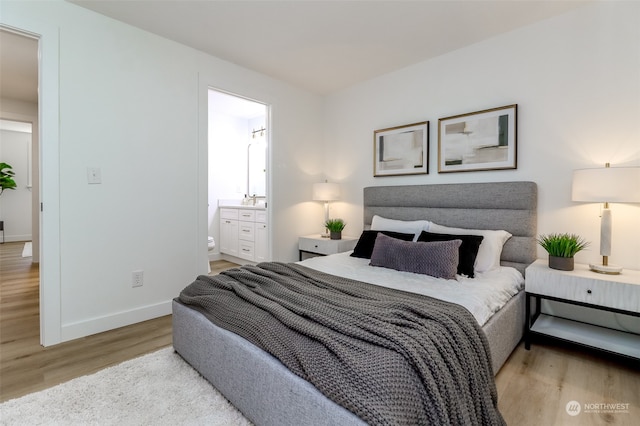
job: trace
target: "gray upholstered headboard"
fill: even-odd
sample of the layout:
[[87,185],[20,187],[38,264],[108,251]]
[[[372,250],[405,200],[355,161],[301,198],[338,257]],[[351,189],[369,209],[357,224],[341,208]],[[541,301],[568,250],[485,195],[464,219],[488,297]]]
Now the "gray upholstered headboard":
[[515,267],[523,273],[525,268],[536,259],[537,215],[537,185],[533,182],[499,182],[495,183],[478,183],[390,186],[368,187],[364,189],[364,218],[365,230],[369,227],[374,215],[395,219],[406,220],[425,219],[446,226],[463,228],[505,230],[513,235],[505,244],[501,258],[501,265]]

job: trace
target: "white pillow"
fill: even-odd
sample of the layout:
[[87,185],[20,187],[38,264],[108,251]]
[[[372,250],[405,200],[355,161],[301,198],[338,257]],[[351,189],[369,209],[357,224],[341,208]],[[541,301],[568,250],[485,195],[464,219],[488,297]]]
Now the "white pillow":
[[371,230],[384,231],[390,231],[410,234],[414,234],[414,238],[413,241],[416,241],[422,231],[428,231],[431,223],[430,221],[424,220],[407,221],[390,219],[375,215],[372,217]]
[[500,258],[504,243],[513,235],[508,232],[503,230],[482,230],[459,228],[453,228],[440,225],[432,222],[430,226],[429,232],[443,234],[466,235],[480,235],[484,237],[479,247],[474,267],[475,272],[485,272],[496,268],[500,266]]

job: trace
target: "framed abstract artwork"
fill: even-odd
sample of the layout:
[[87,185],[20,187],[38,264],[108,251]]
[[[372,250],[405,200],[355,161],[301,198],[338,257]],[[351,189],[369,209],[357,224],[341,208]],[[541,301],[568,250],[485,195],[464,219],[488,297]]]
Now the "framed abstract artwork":
[[517,169],[517,104],[501,107],[439,119],[438,138],[438,173],[490,170]]
[[429,146],[429,121],[417,123],[374,131],[374,177],[420,174],[428,174]]

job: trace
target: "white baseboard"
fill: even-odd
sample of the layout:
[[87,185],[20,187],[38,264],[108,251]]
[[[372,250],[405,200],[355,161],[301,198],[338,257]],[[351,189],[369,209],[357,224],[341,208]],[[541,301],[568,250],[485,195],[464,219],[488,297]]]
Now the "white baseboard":
[[[27,242],[32,241],[32,237],[29,233],[29,235],[5,235],[4,242]],[[0,240],[1,242],[1,238],[0,236]]]
[[240,265],[254,265],[257,263],[252,261],[251,261],[237,257],[230,255],[226,254],[222,254],[221,256],[221,260],[225,260]]
[[80,322],[67,324],[63,324],[61,328],[61,342],[67,341],[91,335],[152,319],[171,314],[172,310],[171,300],[160,303],[138,308],[128,311],[121,312],[111,315],[90,319]]

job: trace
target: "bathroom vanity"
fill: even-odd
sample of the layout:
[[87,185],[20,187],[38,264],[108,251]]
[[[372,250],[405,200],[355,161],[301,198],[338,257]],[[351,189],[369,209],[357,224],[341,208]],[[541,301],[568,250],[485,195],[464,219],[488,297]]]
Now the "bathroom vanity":
[[252,262],[262,262],[268,260],[267,215],[266,208],[259,206],[220,206],[220,253],[235,257]]

